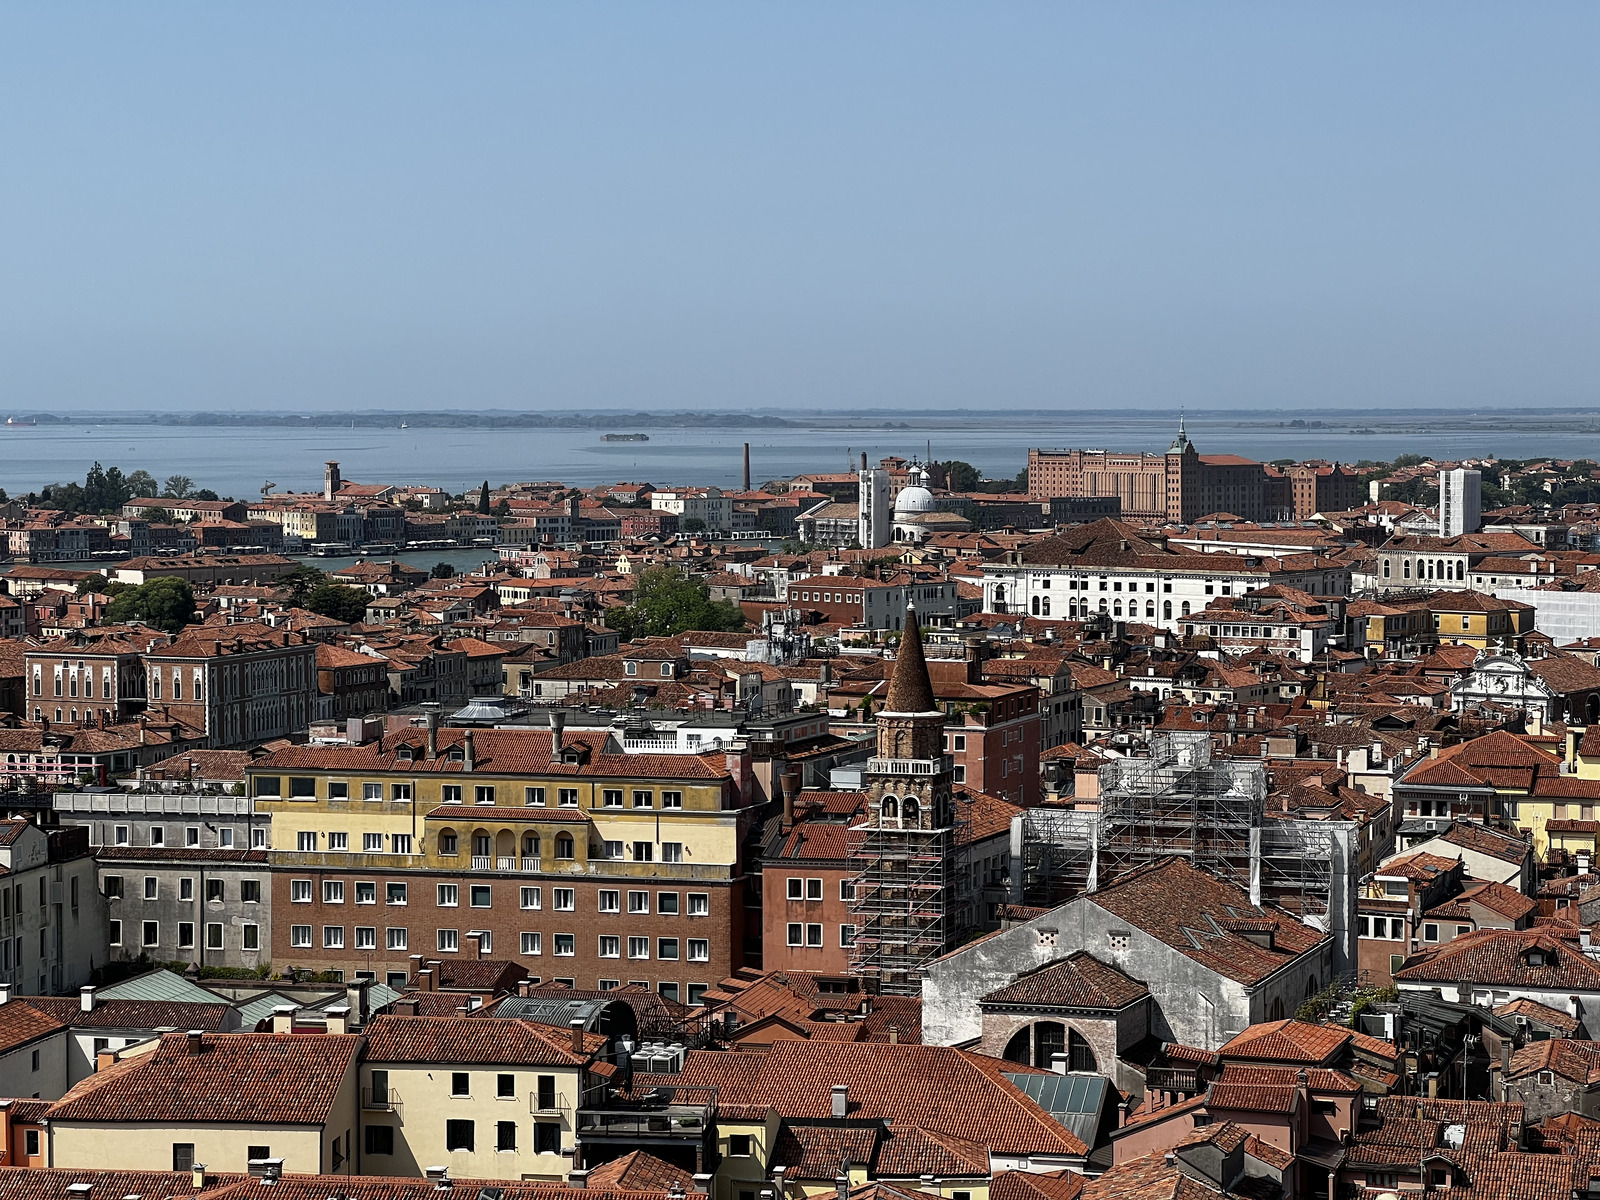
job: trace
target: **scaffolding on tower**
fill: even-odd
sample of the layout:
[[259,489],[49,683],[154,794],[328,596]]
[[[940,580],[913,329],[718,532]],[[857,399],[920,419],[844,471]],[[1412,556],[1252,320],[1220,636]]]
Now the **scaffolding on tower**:
[[866,822],[849,829],[849,860],[856,873],[851,911],[857,925],[850,953],[850,972],[877,981],[882,992],[917,995],[926,966],[949,949],[966,923],[962,916],[969,908],[964,895],[965,873],[954,870],[960,826],[956,823],[933,829],[900,828]]

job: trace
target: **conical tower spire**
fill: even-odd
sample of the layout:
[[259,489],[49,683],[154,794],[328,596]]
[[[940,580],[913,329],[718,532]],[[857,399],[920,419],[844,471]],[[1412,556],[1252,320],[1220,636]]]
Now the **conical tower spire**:
[[893,713],[925,713],[937,710],[914,606],[908,602],[906,609],[906,626],[900,645],[886,699],[886,711]]

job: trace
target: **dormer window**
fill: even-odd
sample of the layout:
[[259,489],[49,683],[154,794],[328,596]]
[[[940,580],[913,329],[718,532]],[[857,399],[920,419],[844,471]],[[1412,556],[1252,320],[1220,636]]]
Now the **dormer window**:
[[1541,967],[1546,965],[1546,955],[1543,950],[1533,949],[1528,952],[1525,957],[1525,964],[1530,967]]
[[464,760],[464,750],[459,744],[450,748],[447,756],[450,761],[460,762]]
[[664,678],[669,678],[673,676],[673,664],[669,662],[663,662],[660,668],[660,675]]
[[414,749],[408,744],[403,744],[396,748],[396,760],[400,762],[411,762],[414,758]]

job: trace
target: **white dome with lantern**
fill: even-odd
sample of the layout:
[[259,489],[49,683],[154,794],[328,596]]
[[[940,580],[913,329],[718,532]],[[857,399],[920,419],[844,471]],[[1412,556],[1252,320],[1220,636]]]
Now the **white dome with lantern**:
[[912,467],[909,474],[911,482],[899,492],[895,500],[894,510],[896,515],[934,512],[937,508],[934,496],[927,486],[928,474],[924,468]]

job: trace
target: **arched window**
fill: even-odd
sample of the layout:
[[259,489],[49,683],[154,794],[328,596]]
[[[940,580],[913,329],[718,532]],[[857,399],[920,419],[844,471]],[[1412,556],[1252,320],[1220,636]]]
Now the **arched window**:
[[472,839],[472,849],[474,857],[487,857],[491,855],[491,849],[492,841],[491,836],[485,831],[479,830],[474,832]]
[[1307,983],[1306,994],[1307,997],[1315,996],[1318,991],[1318,981],[1316,975],[1310,975]]
[[1189,601],[1186,600],[1182,602],[1181,609],[1181,616],[1188,617],[1191,613],[1191,607]]
[[1107,598],[1101,597],[1098,603],[1098,611],[1102,613],[1107,612],[1108,606]]
[[1020,1030],[1009,1040],[1003,1054],[1004,1060],[1028,1066],[1031,1057],[1030,1030],[1025,1027]]
[[539,835],[535,833],[529,833],[524,836],[522,854],[524,858],[538,859],[541,854],[541,841]]
[[1040,597],[1036,595],[1031,598],[1031,611],[1032,615],[1036,616],[1040,615]]
[[885,795],[880,804],[880,816],[885,817],[897,818],[900,812],[898,799],[892,795]]
[[1120,618],[1123,614],[1122,601],[1119,599],[1114,602],[1113,609],[1113,615]]
[[1285,1008],[1282,997],[1275,997],[1271,1006],[1269,1020],[1274,1021],[1283,1020],[1285,1015]]
[[1146,600],[1146,610],[1145,614],[1147,618],[1153,619],[1156,615],[1156,608],[1154,600]]
[[1034,1024],[1034,1066],[1049,1070],[1053,1056],[1066,1053],[1066,1029],[1060,1022],[1044,1021]]
[[1093,1073],[1097,1071],[1096,1059],[1086,1039],[1075,1030],[1069,1030],[1068,1039],[1068,1070],[1075,1072]]
[[574,851],[574,840],[569,833],[563,832],[557,835],[555,842],[555,857],[559,860],[573,860],[575,856]]
[[440,831],[437,840],[438,853],[447,856],[457,855],[458,851],[458,834],[453,830],[448,828]]
[[917,798],[913,796],[908,796],[903,799],[902,806],[902,818],[907,822],[914,822],[918,819],[919,807]]
[[1041,599],[1040,615],[1047,617],[1051,616],[1050,603],[1050,598],[1047,596]]
[[1172,602],[1169,600],[1163,602],[1163,619],[1167,620],[1171,620],[1173,614],[1172,609]]
[[1382,560],[1382,577],[1387,580],[1391,575],[1391,561],[1386,558]]

